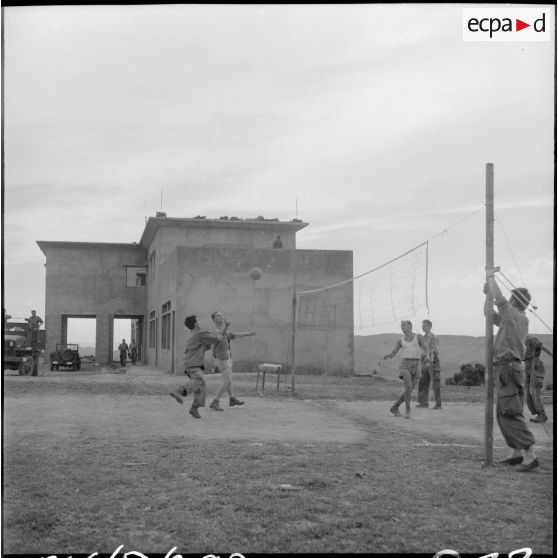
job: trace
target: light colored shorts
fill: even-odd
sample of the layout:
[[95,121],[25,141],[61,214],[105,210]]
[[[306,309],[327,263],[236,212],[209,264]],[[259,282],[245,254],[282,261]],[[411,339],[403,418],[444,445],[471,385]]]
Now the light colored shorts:
[[400,363],[399,368],[399,377],[402,378],[408,374],[412,379],[420,377],[421,372],[420,359],[415,359],[403,358]]

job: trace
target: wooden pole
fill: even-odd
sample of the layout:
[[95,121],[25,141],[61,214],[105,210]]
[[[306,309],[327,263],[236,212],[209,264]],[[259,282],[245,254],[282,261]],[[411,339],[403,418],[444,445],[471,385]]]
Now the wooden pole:
[[[485,342],[486,393],[485,412],[485,437],[484,441],[485,449],[485,457],[484,466],[493,466],[493,427],[494,393],[493,348],[493,297],[489,290],[486,295]],[[486,165],[486,269],[494,269],[494,165],[488,162]]]
[[292,323],[291,332],[291,392],[294,396],[295,390],[296,355],[296,339],[297,305],[297,288],[296,284],[297,280],[296,265],[296,253],[294,247],[291,254],[293,277],[293,291],[292,302],[291,325]]
[[296,314],[297,310],[296,305],[297,305],[296,294],[296,287],[293,291],[292,308],[292,327],[291,350],[291,393],[294,394],[295,392],[295,383],[296,361],[296,352],[295,348],[296,340]]

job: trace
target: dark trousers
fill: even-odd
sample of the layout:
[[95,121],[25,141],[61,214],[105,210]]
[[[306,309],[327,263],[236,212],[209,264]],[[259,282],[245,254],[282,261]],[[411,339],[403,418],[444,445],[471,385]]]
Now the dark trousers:
[[121,366],[125,367],[126,365],[126,351],[120,351],[120,360]]
[[526,397],[526,403],[529,410],[533,416],[537,415],[542,418],[547,418],[545,408],[541,397],[541,393],[544,383],[544,377],[537,376],[534,372],[526,374],[526,383],[525,387]]
[[441,405],[440,373],[439,366],[434,365],[431,363],[423,363],[421,372],[421,376],[418,385],[418,395],[417,399],[419,404],[428,406],[430,385],[432,381],[432,388],[436,405]]
[[206,397],[206,383],[203,376],[203,369],[199,368],[190,368],[185,371],[185,375],[187,375],[189,379],[178,391],[185,396],[193,392],[193,398],[192,407],[205,407]]
[[523,388],[525,375],[522,364],[518,361],[497,362],[494,370],[496,378],[498,378],[498,385],[496,407],[496,420],[506,444],[511,448],[518,449],[527,449],[535,443],[535,438],[527,426],[523,414],[520,413],[514,416],[508,416],[504,415],[504,411],[503,400],[505,396],[513,393],[517,393],[523,407],[524,397],[524,392]]

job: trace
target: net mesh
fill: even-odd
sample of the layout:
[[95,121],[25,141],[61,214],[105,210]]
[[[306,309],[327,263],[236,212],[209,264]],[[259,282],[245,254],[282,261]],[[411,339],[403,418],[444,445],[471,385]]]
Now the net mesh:
[[297,293],[297,329],[337,329],[354,327],[355,330],[364,330],[414,317],[418,311],[428,307],[427,291],[428,243],[426,242],[393,260],[381,266],[345,282],[319,289]]

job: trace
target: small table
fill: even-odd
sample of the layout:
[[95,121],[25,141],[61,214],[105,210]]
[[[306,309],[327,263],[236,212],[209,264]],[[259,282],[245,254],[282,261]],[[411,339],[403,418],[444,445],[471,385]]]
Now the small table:
[[259,394],[263,393],[258,389],[259,384],[260,374],[262,372],[262,391],[265,387],[265,379],[266,373],[272,373],[277,375],[277,391],[279,391],[280,377],[282,369],[282,365],[278,364],[265,363],[258,365],[256,388]]

